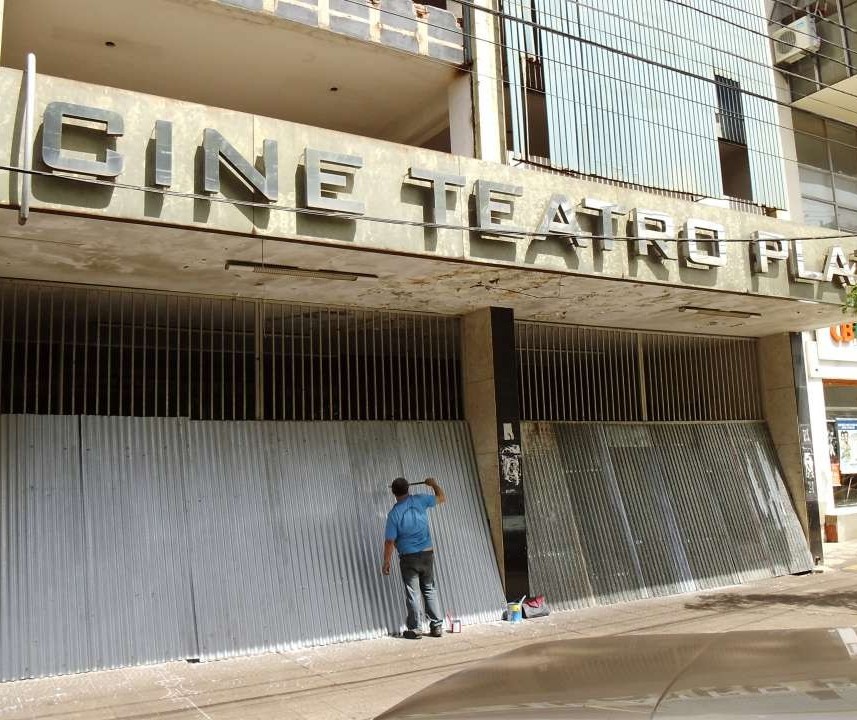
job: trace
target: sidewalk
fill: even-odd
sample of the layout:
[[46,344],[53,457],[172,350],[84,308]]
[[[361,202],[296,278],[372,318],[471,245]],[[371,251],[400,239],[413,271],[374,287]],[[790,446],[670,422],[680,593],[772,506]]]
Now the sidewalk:
[[176,663],[55,678],[0,684],[0,720],[47,718],[69,720],[135,719],[206,720],[365,720],[385,710],[416,691],[480,659],[532,642],[588,636],[635,633],[674,633],[841,626],[857,626],[857,542],[825,546],[826,560],[824,572],[796,577],[784,577],[721,590],[556,614],[515,625],[500,622],[464,628],[463,634],[412,641],[388,638],[293,652],[199,664]]

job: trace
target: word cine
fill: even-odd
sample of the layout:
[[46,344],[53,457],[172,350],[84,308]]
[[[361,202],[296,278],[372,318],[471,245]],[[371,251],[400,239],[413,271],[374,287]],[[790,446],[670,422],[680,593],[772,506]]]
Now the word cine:
[[[662,212],[638,208],[626,210],[608,201],[588,197],[576,204],[560,193],[551,196],[534,233],[513,225],[514,199],[523,195],[523,187],[477,178],[472,187],[476,219],[475,232],[484,238],[508,243],[531,237],[531,243],[558,237],[571,251],[592,247],[593,252],[613,251],[615,245],[614,220],[626,218],[630,253],[653,261],[680,260],[684,266],[703,271],[726,266],[728,257],[725,226],[715,222],[690,218],[678,230],[674,218]],[[124,135],[124,120],[118,112],[63,102],[50,102],[43,115],[42,160],[50,169],[105,178],[115,178],[123,172],[124,156],[107,148],[102,161],[63,153],[63,129],[67,118],[103,125],[106,138]],[[347,219],[365,215],[365,204],[349,192],[355,175],[364,165],[360,156],[306,147],[304,154],[304,207]],[[828,246],[822,270],[806,268],[801,240],[755,230],[748,241],[752,273],[768,274],[773,262],[786,262],[791,282],[832,282],[846,286],[857,284],[857,263],[839,246]],[[279,170],[277,141],[264,139],[262,158],[264,171],[258,169],[216,130],[208,127],[203,132],[203,189],[208,194],[220,193],[220,165],[226,163],[248,186],[272,204],[279,199]],[[448,191],[467,186],[465,176],[411,166],[406,181],[428,184],[430,226],[444,228],[448,218]],[[172,121],[159,120],[155,122],[152,185],[167,190],[173,183]],[[595,223],[596,232],[584,231],[579,221],[584,217]]]

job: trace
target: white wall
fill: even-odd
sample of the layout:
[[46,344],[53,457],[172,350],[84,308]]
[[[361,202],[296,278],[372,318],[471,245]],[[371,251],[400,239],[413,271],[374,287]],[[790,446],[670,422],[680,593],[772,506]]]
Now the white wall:
[[819,497],[822,514],[829,513],[834,509],[833,498],[832,471],[828,453],[827,436],[827,417],[824,393],[824,380],[857,380],[857,340],[846,343],[834,343],[828,327],[819,330],[804,333],[805,365],[810,411],[812,438],[816,469]]

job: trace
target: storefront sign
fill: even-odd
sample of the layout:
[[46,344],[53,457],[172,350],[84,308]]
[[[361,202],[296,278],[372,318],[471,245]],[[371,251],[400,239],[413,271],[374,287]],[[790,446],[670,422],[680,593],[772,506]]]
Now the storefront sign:
[[[482,240],[499,243],[526,241],[531,248],[548,239],[560,240],[567,254],[587,252],[594,256],[614,250],[616,236],[627,237],[629,254],[659,265],[672,260],[685,267],[708,273],[727,266],[732,253],[748,253],[752,274],[767,275],[779,264],[785,265],[791,283],[833,283],[846,286],[857,283],[857,264],[849,252],[838,245],[829,246],[820,267],[807,267],[801,241],[762,231],[753,232],[749,243],[728,243],[726,227],[710,220],[689,217],[682,222],[666,213],[640,207],[624,208],[605,200],[590,197],[578,199],[559,194],[547,195],[539,222],[528,228],[516,223],[516,202],[522,202],[524,187],[412,165],[402,184],[425,186],[425,215],[436,229],[445,227],[449,216],[448,191],[469,187],[473,212],[471,232]],[[100,178],[119,178],[126,166],[126,157],[107,146],[125,132],[124,118],[116,111],[65,102],[49,102],[44,112],[41,154],[44,164],[53,171]],[[304,147],[303,169],[298,168],[304,186],[298,200],[302,208],[347,222],[366,214],[365,200],[353,192],[355,178],[364,166],[363,157],[322,148]],[[280,179],[296,174],[293,167],[280,168],[277,141],[264,138],[260,163],[248,161],[216,128],[201,128],[202,142],[197,184],[205,194],[220,193],[222,165],[227,166],[263,204],[280,202]],[[149,187],[169,190],[173,183],[173,122],[159,119],[152,130]],[[63,147],[64,130],[72,122],[98,126],[104,141],[100,159],[82,157]],[[179,150],[189,156],[200,148],[188,147]],[[619,233],[613,231],[618,219]]]
[[838,345],[846,345],[854,342],[855,338],[855,328],[854,323],[841,323],[841,324],[830,327],[829,332],[831,340]]
[[826,363],[837,363],[837,369],[828,368],[822,372],[821,376],[846,379],[853,379],[851,374],[843,374],[842,364],[846,363],[857,368],[857,328],[854,323],[841,323],[830,327],[817,330],[815,333],[817,362]]
[[839,459],[839,469],[841,474],[853,474],[857,473],[857,420],[847,419],[837,419],[836,426],[838,439]]

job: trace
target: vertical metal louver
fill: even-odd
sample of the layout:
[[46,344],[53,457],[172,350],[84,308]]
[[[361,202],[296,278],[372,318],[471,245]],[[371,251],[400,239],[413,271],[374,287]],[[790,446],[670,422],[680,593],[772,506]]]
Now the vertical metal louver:
[[264,301],[0,280],[0,413],[77,414],[117,416],[183,417],[207,420],[448,420],[461,418],[459,319],[423,314],[335,308]]
[[[512,156],[541,165],[544,159],[530,157],[525,58],[535,58],[543,75],[550,167],[607,181],[699,197],[724,197],[715,116],[722,112],[730,140],[746,144],[754,201],[769,207],[786,207],[786,193],[778,121],[777,93],[771,68],[770,44],[763,5],[733,7],[716,0],[702,0],[688,4],[659,0],[632,3],[625,0],[501,0],[508,139]],[[716,84],[711,68],[717,68],[745,91],[735,99],[734,88]],[[718,96],[723,90],[730,94],[721,111]]]
[[754,420],[763,418],[757,360],[757,341],[753,339],[678,335],[520,322],[515,325],[522,417],[529,420],[590,421],[675,421]]

